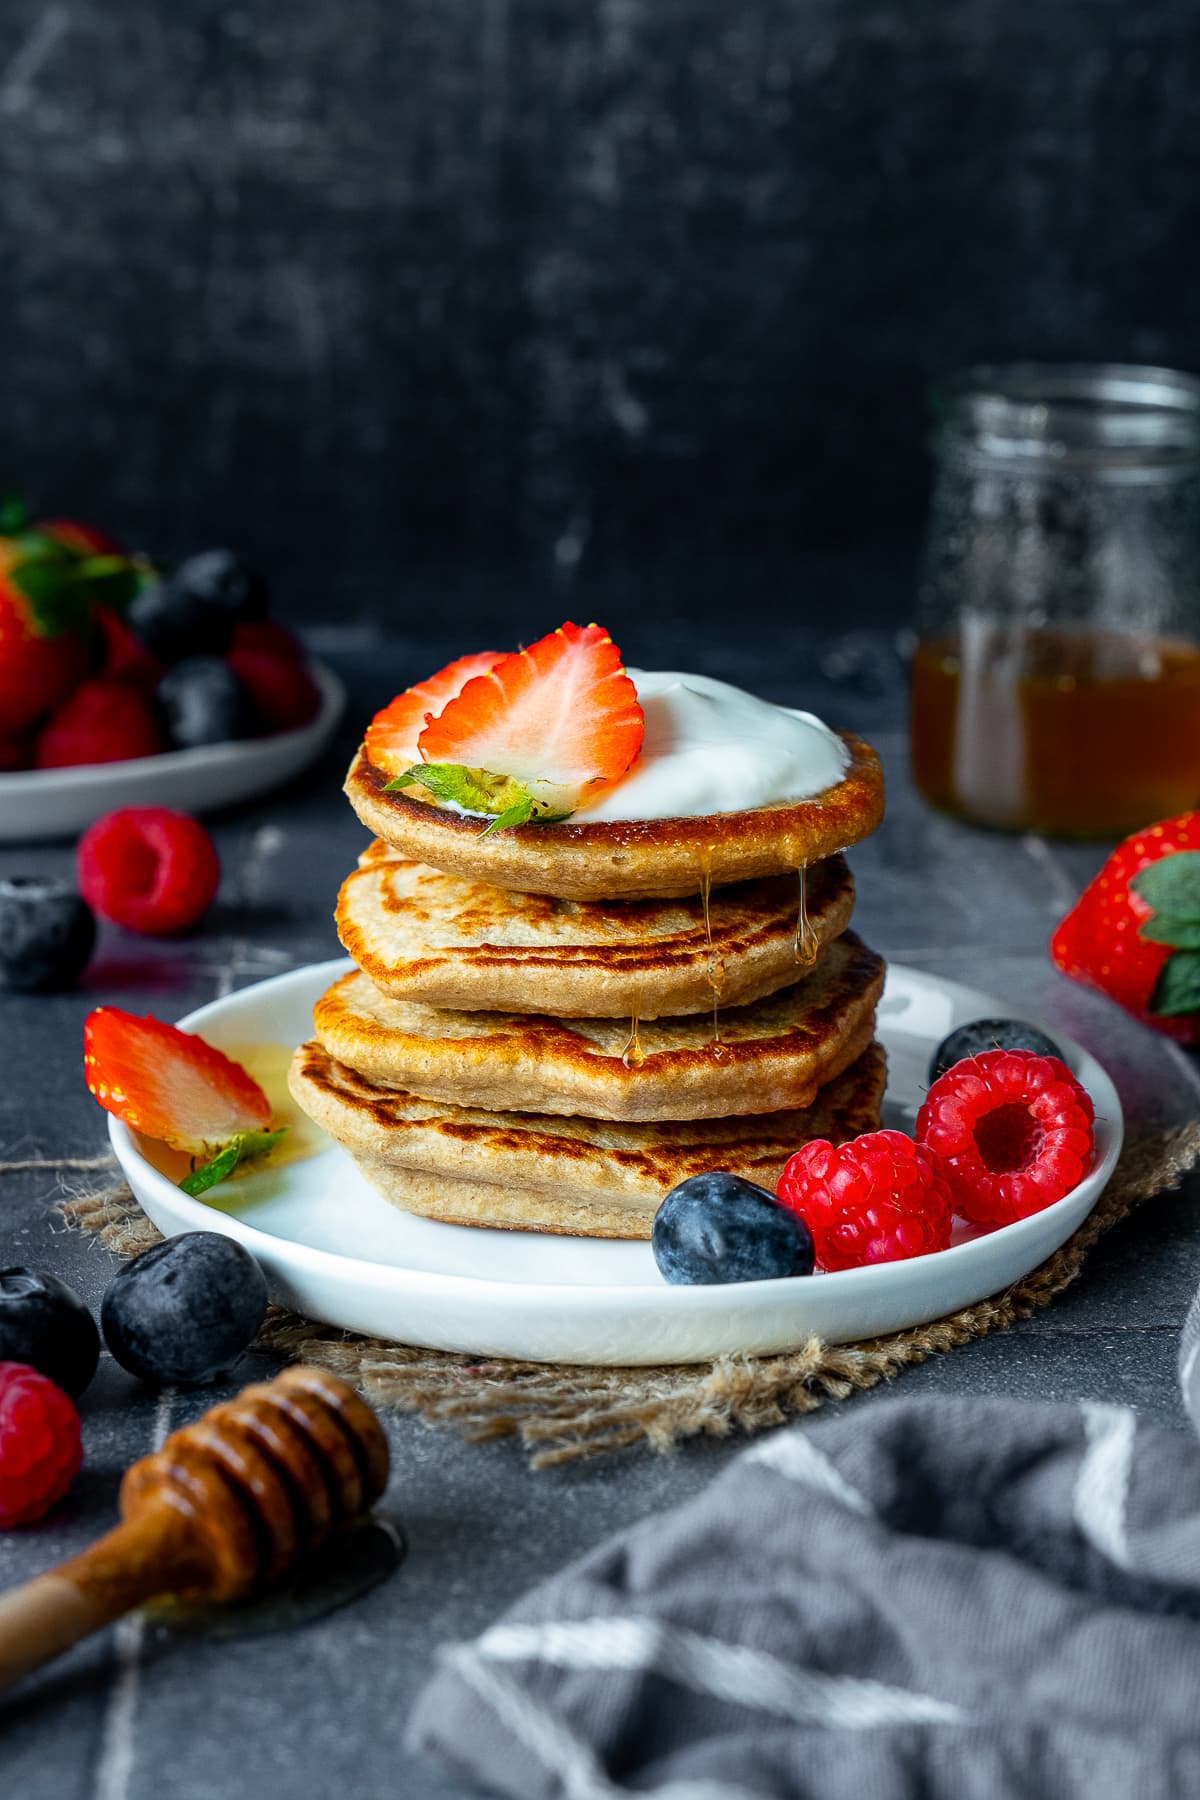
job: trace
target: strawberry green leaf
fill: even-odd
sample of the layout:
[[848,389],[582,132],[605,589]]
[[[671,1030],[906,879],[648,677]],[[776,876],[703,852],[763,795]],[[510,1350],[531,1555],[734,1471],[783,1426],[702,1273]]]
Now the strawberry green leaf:
[[1130,886],[1155,912],[1192,920],[1200,920],[1200,852],[1175,852],[1145,867],[1132,879]]
[[208,1162],[194,1169],[178,1183],[182,1191],[191,1197],[197,1197],[229,1177],[239,1165],[265,1155],[287,1133],[286,1127],[273,1131],[250,1132],[238,1135],[227,1144]]
[[76,567],[76,580],[83,586],[90,601],[121,611],[125,609],[141,589],[147,579],[146,571],[136,563],[125,557],[117,555],[104,555],[85,558]]
[[550,803],[536,797],[521,783],[511,777],[453,764],[422,763],[416,765],[387,784],[384,791],[399,791],[414,785],[424,786],[436,799],[452,802],[470,812],[492,817],[486,833],[527,823],[558,823],[570,816],[569,811],[556,811]]
[[1170,1017],[1200,1012],[1200,951],[1187,948],[1170,957],[1161,970],[1150,1004],[1150,1010],[1159,1016]]
[[1164,912],[1156,914],[1139,928],[1138,936],[1145,941],[1168,945],[1177,949],[1200,949],[1200,918],[1185,918]]
[[76,579],[75,564],[49,555],[36,554],[11,564],[5,578],[27,600],[30,619],[38,635],[53,639],[67,631],[81,627],[86,621],[88,608],[87,595]]
[[11,536],[20,532],[28,521],[28,509],[25,503],[17,494],[5,494],[0,499],[0,535]]

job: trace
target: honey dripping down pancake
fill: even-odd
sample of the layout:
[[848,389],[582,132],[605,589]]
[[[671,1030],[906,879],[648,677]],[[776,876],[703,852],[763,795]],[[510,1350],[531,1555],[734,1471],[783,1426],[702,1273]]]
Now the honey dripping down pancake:
[[462,880],[403,858],[377,839],[342,885],[337,908],[338,935],[351,957],[380,990],[398,999],[465,1011],[534,1011],[560,1016],[649,1020],[664,1016],[710,1011],[718,994],[723,1008],[748,1004],[804,977],[849,923],[855,897],[852,877],[842,857],[831,857],[808,870],[798,898],[796,873],[714,890],[703,876],[699,894],[681,899],[613,902],[579,902],[511,892],[486,882]]
[[848,761],[843,778],[812,798],[781,801],[753,809],[699,816],[587,822],[584,818],[486,831],[486,821],[387,789],[388,774],[359,749],[344,785],[356,814],[373,834],[402,856],[460,877],[522,892],[573,900],[676,898],[699,894],[707,874],[712,891],[737,883],[796,872],[848,848],[876,829],[883,815],[883,779],[877,755],[864,739],[841,733]]
[[849,931],[829,946],[817,969],[804,980],[750,1005],[722,1010],[719,1041],[715,1041],[710,1012],[637,1022],[638,1054],[630,1055],[628,1021],[434,1009],[382,995],[360,971],[344,976],[329,989],[314,1008],[314,1036],[331,1056],[378,1084],[458,1105],[624,1121],[700,1119],[807,1106],[819,1089],[857,1057],[870,1041],[885,972],[882,960]]
[[679,1181],[715,1168],[731,1171],[773,1191],[787,1157],[815,1136],[840,1142],[878,1127],[887,1065],[881,1046],[871,1041],[852,1064],[821,1089],[810,1107],[761,1115],[678,1123],[618,1124],[577,1117],[562,1118],[449,1106],[377,1085],[341,1064],[315,1042],[297,1050],[289,1078],[292,1094],[303,1110],[347,1149],[367,1179],[389,1202],[406,1211],[448,1223],[607,1238],[649,1239],[656,1210]]

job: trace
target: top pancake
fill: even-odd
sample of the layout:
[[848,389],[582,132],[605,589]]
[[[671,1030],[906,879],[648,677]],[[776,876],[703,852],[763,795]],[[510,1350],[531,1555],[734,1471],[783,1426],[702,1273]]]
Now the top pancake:
[[482,882],[467,882],[401,858],[377,839],[342,886],[337,909],[338,936],[353,959],[379,989],[397,999],[458,1010],[532,1012],[571,1017],[655,1017],[711,1011],[716,983],[724,1006],[748,1004],[800,979],[848,924],[855,896],[850,871],[838,856],[807,870],[804,896],[812,961],[797,960],[800,895],[795,875],[735,885],[712,894],[707,919],[701,898],[586,903],[513,893]]
[[875,830],[883,815],[883,779],[877,755],[863,739],[843,733],[851,760],[841,782],[813,797],[746,811],[661,820],[566,822],[488,831],[486,821],[386,790],[388,776],[359,749],[344,786],[357,815],[373,833],[406,858],[463,878],[522,892],[579,900],[671,898],[697,894],[709,883],[713,888],[793,872],[843,850]]

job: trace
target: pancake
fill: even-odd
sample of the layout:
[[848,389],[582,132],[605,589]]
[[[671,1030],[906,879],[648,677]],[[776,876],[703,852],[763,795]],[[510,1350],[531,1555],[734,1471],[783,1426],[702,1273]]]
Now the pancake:
[[385,789],[388,776],[359,749],[344,786],[358,817],[377,836],[406,858],[459,877],[517,891],[577,900],[674,898],[698,894],[707,881],[713,888],[795,872],[850,846],[876,829],[883,815],[883,779],[877,755],[863,739],[843,733],[852,760],[843,780],[814,797],[750,810],[690,818],[542,824],[489,832],[486,821]]
[[619,1125],[574,1118],[560,1119],[442,1106],[373,1084],[334,1060],[315,1042],[297,1050],[289,1077],[292,1094],[303,1110],[350,1151],[367,1180],[393,1205],[443,1222],[594,1237],[649,1239],[657,1207],[678,1181],[719,1167],[773,1189],[786,1159],[814,1136],[840,1142],[877,1127],[887,1067],[881,1046],[872,1042],[851,1067],[822,1090],[812,1107],[753,1117],[674,1124]]
[[831,945],[812,976],[766,999],[719,1013],[720,1042],[714,1042],[712,1014],[665,1018],[638,1025],[639,1050],[630,1048],[630,1021],[438,1010],[384,995],[359,971],[339,979],[314,1008],[314,1036],[329,1054],[373,1082],[451,1104],[626,1122],[714,1118],[809,1106],[818,1090],[858,1057],[871,1039],[884,977],[883,961],[850,932]]
[[[744,884],[712,893],[707,926],[701,898],[587,903],[516,894],[487,883],[465,881],[403,859],[377,839],[342,886],[336,914],[341,943],[378,988],[397,998],[452,1009],[551,1013],[560,1016],[650,1018],[712,1010],[714,973],[720,981],[722,1004],[741,1005],[772,993],[807,973],[796,957],[799,897],[795,874]],[[846,928],[853,906],[853,880],[843,859],[836,857],[814,865],[806,874],[805,908],[818,956]]]

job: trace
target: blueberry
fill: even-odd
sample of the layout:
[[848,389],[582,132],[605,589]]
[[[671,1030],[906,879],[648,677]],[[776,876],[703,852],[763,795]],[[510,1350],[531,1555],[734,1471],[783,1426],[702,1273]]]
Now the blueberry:
[[170,578],[170,585],[177,594],[188,597],[234,624],[261,621],[267,614],[267,587],[263,576],[249,565],[236,551],[218,548],[195,554],[179,565]]
[[29,992],[41,992],[71,987],[87,965],[94,947],[96,928],[92,912],[68,881],[30,876],[0,877],[0,989]]
[[256,721],[251,697],[234,670],[219,657],[195,656],[175,664],[159,682],[157,696],[168,735],[175,748],[194,748],[253,736]]
[[928,1077],[930,1085],[961,1059],[999,1048],[1025,1050],[1062,1059],[1063,1051],[1052,1039],[1035,1027],[1023,1021],[1003,1018],[972,1021],[955,1029],[939,1045],[930,1063]]
[[194,1232],[175,1237],[137,1256],[115,1277],[104,1295],[100,1325],[109,1349],[120,1364],[142,1380],[158,1385],[209,1380],[227,1366],[252,1342],[267,1307],[266,1279],[251,1255],[236,1241],[215,1232]]
[[130,605],[127,616],[129,625],[144,648],[163,663],[172,664],[186,657],[197,655],[219,655],[228,648],[232,639],[233,621],[226,613],[207,605],[191,593],[178,590],[169,579],[150,583],[137,594]]
[[99,1334],[89,1310],[71,1287],[50,1274],[16,1266],[0,1269],[0,1360],[30,1364],[75,1398],[82,1393],[94,1376],[99,1356]]
[[652,1248],[658,1268],[668,1282],[676,1284],[708,1284],[767,1279],[811,1274],[814,1264],[814,1243],[802,1219],[778,1203],[768,1191],[744,1179],[723,1171],[691,1177],[676,1186],[659,1206],[652,1229]]

